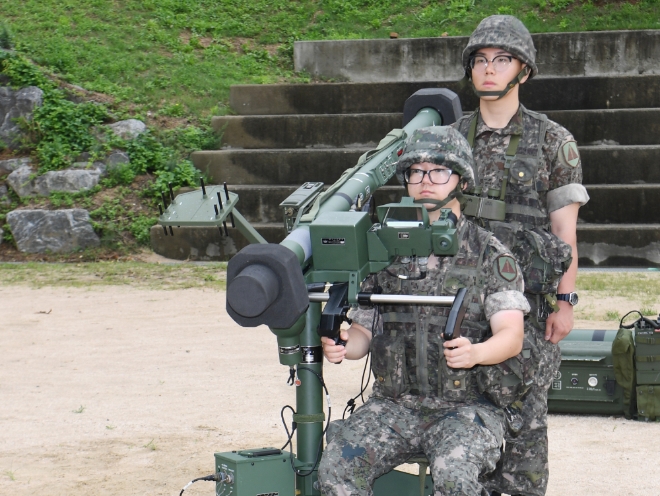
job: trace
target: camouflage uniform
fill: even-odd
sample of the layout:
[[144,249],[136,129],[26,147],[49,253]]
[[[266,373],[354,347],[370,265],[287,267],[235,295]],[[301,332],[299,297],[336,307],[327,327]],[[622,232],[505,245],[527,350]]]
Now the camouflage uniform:
[[[371,495],[374,480],[415,455],[425,454],[429,460],[436,495],[486,495],[478,476],[492,471],[499,456],[505,428],[504,412],[488,400],[480,390],[480,379],[491,366],[476,366],[471,369],[453,369],[447,366],[443,351],[442,335],[450,308],[435,306],[400,305],[383,305],[376,314],[373,308],[361,307],[350,315],[354,321],[375,333],[371,341],[372,371],[376,379],[370,399],[328,436],[328,444],[319,467],[319,479],[324,495]],[[491,336],[489,318],[501,310],[515,309],[527,312],[530,308],[522,293],[523,280],[513,257],[491,234],[460,217],[457,224],[459,251],[454,257],[429,257],[426,278],[419,280],[399,278],[411,274],[408,260],[398,258],[386,269],[367,278],[362,286],[362,291],[372,291],[379,286],[384,294],[455,295],[460,287],[469,288],[465,301],[466,313],[459,332],[473,343],[482,342]],[[471,158],[467,144],[455,130],[429,128],[415,133],[409,140],[398,171],[421,160],[444,164],[453,170],[464,168],[462,178],[472,184]],[[434,134],[444,140],[443,146],[446,153],[425,150]],[[454,150],[447,140],[458,140]]]
[[[479,218],[478,223],[495,234],[517,257],[522,264],[525,254],[516,249],[516,233],[524,229],[539,228],[543,233],[550,230],[549,213],[576,202],[582,205],[588,201],[586,189],[581,185],[582,173],[580,158],[574,138],[566,129],[541,114],[530,111],[520,104],[519,111],[503,129],[489,128],[482,120],[478,111],[461,119],[453,125],[471,142],[477,167],[478,193],[481,197],[498,197],[506,177],[505,215],[502,221]],[[519,405],[523,422],[521,430],[507,432],[505,451],[498,465],[498,470],[488,483],[490,489],[510,494],[545,495],[548,480],[547,393],[553,376],[558,370],[561,360],[559,347],[544,339],[546,318],[552,311],[542,293],[556,291],[556,282],[554,289],[529,292],[536,281],[526,279],[526,294],[532,310],[525,320],[526,333],[538,333],[537,342],[540,349],[536,358],[537,374],[534,385]],[[470,54],[480,47],[492,46],[505,49],[532,67],[531,75],[536,75],[535,54],[530,34],[506,37],[507,32],[526,29],[517,19],[507,16],[493,16],[481,22],[488,28],[470,40],[463,57],[465,65]],[[520,140],[514,154],[508,149],[514,135]],[[557,246],[565,243],[550,234],[545,238]],[[516,49],[516,42],[523,48]],[[502,29],[493,28],[501,24]]]

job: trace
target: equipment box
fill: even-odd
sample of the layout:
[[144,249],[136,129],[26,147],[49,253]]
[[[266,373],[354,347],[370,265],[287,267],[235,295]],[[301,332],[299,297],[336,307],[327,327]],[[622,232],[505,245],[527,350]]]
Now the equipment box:
[[221,475],[216,485],[216,494],[224,496],[291,496],[295,494],[295,478],[290,461],[290,453],[273,448],[260,448],[231,452],[215,453],[216,473]]
[[[582,331],[574,330],[567,339],[560,342],[562,359],[559,371],[554,378],[548,394],[548,412],[560,413],[623,414],[623,390],[616,382],[612,358],[612,341],[617,331]],[[593,333],[592,337],[586,334]]]
[[635,361],[637,385],[660,385],[660,331],[648,326],[638,327],[636,324],[634,333],[635,345]]

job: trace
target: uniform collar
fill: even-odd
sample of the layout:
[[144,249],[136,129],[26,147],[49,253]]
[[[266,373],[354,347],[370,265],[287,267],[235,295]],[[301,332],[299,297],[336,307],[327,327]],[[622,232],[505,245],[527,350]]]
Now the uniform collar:
[[477,111],[478,117],[476,132],[477,137],[487,132],[492,133],[500,134],[504,136],[515,135],[522,135],[523,129],[523,112],[527,109],[520,103],[518,110],[504,128],[498,129],[492,128],[486,125],[479,111]]

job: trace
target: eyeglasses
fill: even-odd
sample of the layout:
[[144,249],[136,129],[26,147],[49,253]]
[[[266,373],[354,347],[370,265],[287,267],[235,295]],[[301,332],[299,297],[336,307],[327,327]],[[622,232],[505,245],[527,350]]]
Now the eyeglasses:
[[421,183],[427,173],[431,183],[436,184],[446,184],[449,180],[453,172],[451,169],[434,169],[426,171],[427,170],[409,168],[405,171],[404,176],[408,184],[417,184]]
[[488,60],[485,56],[477,55],[470,59],[469,63],[471,70],[478,72],[485,72],[490,62],[495,72],[504,72],[509,66],[515,57],[508,55],[497,55],[492,60]]

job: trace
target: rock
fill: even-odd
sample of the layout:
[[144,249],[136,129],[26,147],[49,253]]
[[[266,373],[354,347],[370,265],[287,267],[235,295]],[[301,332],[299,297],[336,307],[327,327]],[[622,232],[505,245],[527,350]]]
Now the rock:
[[31,162],[29,158],[25,157],[23,158],[19,158],[3,160],[0,161],[0,178],[4,177],[22,166],[28,166]]
[[[101,167],[96,167],[89,169],[68,169],[60,171],[50,171],[40,176],[35,177],[35,173],[31,167],[27,166],[20,167],[7,176],[6,182],[16,193],[21,198],[28,196],[48,196],[54,192],[58,192],[75,193],[91,189],[97,185],[104,171],[104,167],[100,163]],[[83,167],[87,167],[87,163],[81,163]]]
[[120,164],[130,163],[129,155],[125,152],[120,150],[113,150],[108,156],[105,160],[105,163],[108,169],[111,169]]
[[0,87],[0,139],[11,149],[16,148],[19,144],[19,139],[20,129],[15,120],[19,118],[31,119],[34,108],[42,104],[43,96],[43,92],[40,88],[32,86],[24,88],[16,91],[8,87]]
[[41,253],[50,252],[57,253],[68,252],[83,248],[96,247],[100,245],[100,241],[90,222],[89,213],[83,209],[68,209],[55,211],[41,210],[15,210],[8,213],[6,219],[18,248],[21,252],[34,253]]
[[134,119],[127,119],[129,120],[120,121],[113,124],[109,125],[110,128],[115,134],[123,139],[131,139],[135,138],[147,130],[146,124],[140,120]]

